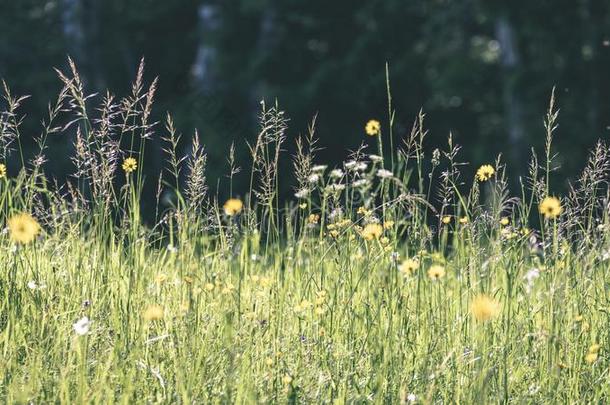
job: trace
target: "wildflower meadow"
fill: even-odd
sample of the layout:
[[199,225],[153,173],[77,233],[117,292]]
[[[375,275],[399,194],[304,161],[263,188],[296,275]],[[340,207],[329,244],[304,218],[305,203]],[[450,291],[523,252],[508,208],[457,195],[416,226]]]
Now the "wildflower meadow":
[[[13,94],[6,83],[0,119],[0,250],[0,401],[4,403],[313,403],[438,404],[461,403],[605,403],[609,402],[610,292],[609,146],[601,139],[566,192],[553,187],[550,174],[561,171],[552,145],[560,103],[551,90],[548,110],[540,112],[545,149],[532,151],[526,174],[515,179],[499,155],[480,162],[461,162],[459,146],[450,135],[445,145],[427,145],[426,115],[418,113],[411,129],[399,134],[393,124],[396,111],[388,84],[388,114],[361,124],[362,145],[343,162],[319,162],[315,117],[307,128],[290,129],[288,116],[277,102],[261,102],[259,133],[250,144],[236,138],[234,148],[248,149],[248,161],[236,161],[233,147],[227,154],[226,176],[219,180],[206,177],[205,134],[196,133],[188,151],[179,148],[181,135],[170,115],[155,122],[154,100],[157,82],[144,83],[142,63],[129,94],[119,99],[111,93],[89,94],[72,61],[68,70],[57,72],[63,88],[51,103],[37,139],[38,153],[25,157],[20,147],[23,97]],[[154,141],[164,143],[164,168],[157,178],[145,177],[142,170],[150,161],[145,145]],[[46,161],[70,158],[75,169],[68,180],[60,183],[44,172]],[[73,138],[73,156],[47,156],[48,141],[60,136]],[[143,187],[152,184],[157,192],[151,221],[142,214]],[[291,190],[280,190],[284,175],[295,178]],[[235,177],[247,178],[248,190],[233,187]],[[7,170],[9,160],[20,162],[20,171]],[[289,143],[297,152],[284,152]]]

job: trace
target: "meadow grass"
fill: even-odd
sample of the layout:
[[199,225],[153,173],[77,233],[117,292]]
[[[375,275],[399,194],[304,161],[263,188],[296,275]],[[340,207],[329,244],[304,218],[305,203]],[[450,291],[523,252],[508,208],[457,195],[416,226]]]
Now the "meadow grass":
[[[250,147],[251,171],[242,172],[229,152],[230,201],[220,201],[207,189],[206,154],[196,134],[189,156],[180,156],[180,138],[169,115],[164,125],[149,122],[156,83],[144,87],[141,66],[131,94],[118,101],[109,93],[96,99],[87,95],[73,63],[69,73],[58,73],[65,85],[43,124],[37,156],[26,161],[19,146],[19,106],[25,99],[13,96],[5,84],[6,108],[0,116],[0,157],[5,163],[13,146],[23,169],[11,175],[0,166],[0,217],[7,226],[1,237],[0,320],[0,398],[7,403],[603,403],[608,401],[609,294],[608,267],[610,256],[607,182],[610,165],[610,149],[600,142],[568,194],[554,198],[548,175],[555,169],[551,141],[558,116],[553,97],[545,121],[547,145],[541,163],[534,153],[516,198],[509,195],[506,168],[499,158],[476,169],[459,162],[459,148],[450,137],[446,148],[424,155],[424,114],[420,114],[400,144],[383,149],[384,136],[394,125],[391,98],[387,125],[373,120],[363,127],[363,137],[376,151],[371,155],[362,147],[334,169],[316,163],[315,119],[304,137],[296,140],[294,198],[280,202],[279,164],[287,137],[287,119],[277,105],[262,105],[260,133]],[[163,136],[168,164],[159,182],[153,225],[144,224],[140,214],[146,141],[155,136]],[[47,137],[73,134],[75,175],[64,185],[52,184],[43,172]],[[233,175],[250,177],[250,190],[232,190]]]

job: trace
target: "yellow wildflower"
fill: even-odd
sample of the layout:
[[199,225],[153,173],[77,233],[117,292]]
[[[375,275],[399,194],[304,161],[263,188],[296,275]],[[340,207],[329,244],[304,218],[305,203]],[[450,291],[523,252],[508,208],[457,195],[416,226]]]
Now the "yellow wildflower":
[[143,318],[147,321],[152,321],[159,320],[163,319],[164,315],[164,308],[158,305],[154,304],[147,307],[143,314]]
[[137,168],[137,160],[132,157],[128,157],[130,158],[125,159],[122,165],[123,170],[127,173],[131,173],[135,171]]
[[382,235],[383,231],[383,230],[382,226],[376,223],[370,223],[365,226],[361,232],[362,237],[367,240],[372,240],[377,239]]
[[495,170],[492,165],[486,164],[484,165],[483,165],[477,170],[476,177],[479,181],[483,182],[488,180],[495,174]]
[[313,304],[309,301],[306,299],[304,299],[298,304],[294,307],[294,311],[297,312],[303,312],[309,309]]
[[464,217],[459,218],[459,223],[463,225],[466,225],[468,223],[468,219],[465,215]]
[[7,171],[6,165],[4,164],[0,164],[0,178],[2,178],[6,177]]
[[484,322],[489,320],[495,317],[499,314],[500,310],[500,304],[494,299],[484,294],[480,294],[473,299],[471,303],[470,310],[472,314],[476,320]]
[[230,198],[232,199],[227,200],[223,206],[224,211],[226,215],[231,216],[237,215],[241,212],[243,208],[243,204],[241,200],[234,198]]
[[381,133],[381,129],[380,122],[376,120],[369,120],[366,125],[365,128],[366,134],[370,136],[375,136],[380,134]]
[[598,353],[596,352],[588,352],[585,356],[585,361],[590,364],[594,363],[597,359],[598,357]]
[[451,217],[447,215],[442,217],[442,223],[445,224],[449,224],[451,221]]
[[11,238],[13,242],[24,244],[30,243],[39,235],[41,228],[37,221],[30,215],[26,213],[22,213],[12,216],[8,221],[8,227]]
[[371,215],[372,211],[371,210],[367,210],[364,206],[360,206],[357,211],[357,213],[364,216],[368,216]]
[[445,270],[443,266],[439,265],[432,265],[429,269],[428,271],[428,275],[431,279],[436,280],[443,278],[445,275]]
[[499,222],[500,222],[500,225],[505,226],[507,226],[510,222],[508,218],[509,217],[502,217]]
[[406,259],[401,263],[399,267],[399,271],[405,276],[410,276],[414,274],[417,270],[419,267],[419,261],[415,259]]
[[561,204],[559,199],[555,197],[546,197],[540,202],[539,207],[539,211],[545,218],[549,219],[553,219],[559,216],[562,210]]

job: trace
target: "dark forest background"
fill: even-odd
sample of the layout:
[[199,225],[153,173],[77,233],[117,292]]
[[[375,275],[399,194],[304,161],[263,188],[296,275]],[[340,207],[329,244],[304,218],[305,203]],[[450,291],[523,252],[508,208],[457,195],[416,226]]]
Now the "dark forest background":
[[[127,94],[142,56],[146,58],[146,77],[149,81],[158,75],[160,80],[154,115],[160,121],[169,110],[184,136],[184,152],[189,150],[189,136],[198,128],[209,155],[208,174],[212,188],[227,172],[226,158],[233,140],[242,166],[248,167],[246,141],[255,138],[260,100],[277,101],[290,118],[290,145],[316,113],[320,147],[318,163],[337,164],[363,141],[375,141],[364,136],[363,126],[369,118],[379,118],[387,132],[387,108],[385,62],[389,62],[397,140],[406,134],[421,107],[425,112],[429,132],[428,151],[444,146],[451,131],[457,144],[463,145],[462,160],[470,162],[472,172],[482,163],[493,162],[497,153],[502,153],[512,175],[525,174],[531,147],[541,148],[544,142],[543,118],[554,85],[560,110],[556,144],[563,172],[555,181],[560,188],[583,167],[586,154],[598,139],[610,136],[610,0],[515,0],[508,2],[481,0],[229,0],[219,1],[195,0],[166,1],[150,0],[0,0],[0,75],[16,94],[33,95],[24,104],[23,146],[33,153],[32,137],[40,132],[39,125],[61,85],[53,68],[67,69],[67,54],[75,60],[91,94],[109,89],[118,96]],[[51,138],[47,170],[61,180],[75,171],[68,157],[73,147],[70,133]],[[158,144],[149,152],[148,177],[155,177],[162,165]],[[245,173],[235,186],[245,191]],[[17,159],[9,164],[9,173],[18,169]],[[157,138],[163,134],[163,125],[157,126]]]

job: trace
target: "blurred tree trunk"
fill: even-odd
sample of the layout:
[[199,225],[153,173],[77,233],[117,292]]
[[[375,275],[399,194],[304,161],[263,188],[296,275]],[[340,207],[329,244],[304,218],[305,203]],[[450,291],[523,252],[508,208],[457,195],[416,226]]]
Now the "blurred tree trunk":
[[[500,45],[501,53],[501,63],[503,74],[502,82],[503,90],[504,116],[509,138],[509,161],[514,162],[519,162],[523,161],[523,154],[526,152],[523,147],[523,139],[524,135],[522,103],[517,92],[518,75],[520,67],[520,58],[515,40],[514,29],[511,23],[505,15],[501,15],[495,22],[495,32],[496,38]],[[520,172],[522,168],[513,168],[516,172]]]
[[204,2],[198,7],[198,33],[199,43],[194,62],[192,66],[191,71],[195,88],[207,95],[213,92],[216,83],[218,78],[214,73],[214,69],[217,57],[217,50],[212,39],[213,35],[221,28],[221,23],[218,6],[212,3]]
[[61,6],[63,11],[61,15],[63,32],[67,44],[67,48],[73,59],[78,61],[82,60],[85,52],[84,47],[84,32],[81,17],[83,6],[81,0],[62,0]]
[[99,37],[100,6],[100,2],[96,1],[80,0],[62,0],[62,7],[61,20],[65,42],[66,42],[68,52],[77,65],[82,80],[88,87],[88,91],[100,91],[104,89],[105,85],[99,55],[99,51],[101,47],[101,41]]
[[[256,55],[265,55],[271,51],[273,44],[276,14],[275,10],[272,5],[270,5],[262,10],[260,21],[258,39],[256,47]],[[254,122],[258,121],[258,116],[261,107],[260,102],[265,93],[268,85],[263,74],[259,74],[256,82],[249,90],[249,101],[251,116]]]

